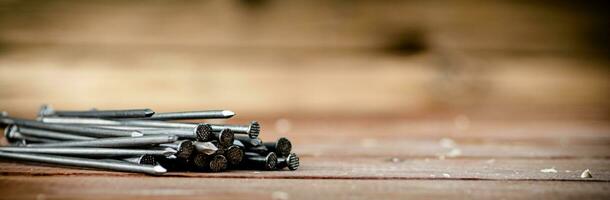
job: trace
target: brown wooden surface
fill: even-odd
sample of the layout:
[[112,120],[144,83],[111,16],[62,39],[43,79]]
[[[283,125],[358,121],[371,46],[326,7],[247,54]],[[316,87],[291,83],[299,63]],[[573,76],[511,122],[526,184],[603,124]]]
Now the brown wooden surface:
[[[608,15],[603,2],[549,1],[432,0],[428,1],[226,0],[187,1],[21,0],[0,2],[0,111],[6,111],[12,116],[34,118],[40,104],[50,104],[59,109],[90,109],[151,108],[158,112],[209,109],[231,109],[239,114],[233,119],[213,122],[245,123],[250,120],[261,120],[263,127],[262,139],[268,140],[282,136],[290,137],[302,161],[300,170],[273,172],[235,171],[219,173],[172,173],[157,177],[136,174],[72,168],[0,160],[0,199],[374,199],[472,199],[608,199],[610,192],[610,74]],[[593,178],[581,179],[580,172],[590,168]],[[555,168],[558,173],[544,173],[539,170]]]
[[[118,198],[159,199],[170,198],[198,199],[200,194],[215,199],[251,198],[280,199],[336,198],[340,199],[395,198],[405,198],[426,199],[438,197],[453,198],[502,198],[520,199],[541,197],[547,199],[591,198],[602,199],[610,196],[610,147],[609,143],[610,129],[604,122],[576,120],[534,123],[519,121],[497,121],[471,119],[470,126],[458,129],[452,121],[403,119],[365,120],[341,120],[337,123],[312,119],[289,120],[292,125],[289,134],[277,134],[272,120],[263,120],[269,133],[263,138],[274,138],[281,135],[289,136],[294,142],[294,149],[301,157],[301,168],[296,171],[232,171],[220,173],[182,173],[174,172],[157,177],[138,174],[59,167],[51,165],[30,164],[0,159],[0,192],[3,199],[53,198],[62,199],[80,198],[105,199]],[[584,169],[590,169],[594,178],[588,179],[579,178]],[[543,173],[541,169],[555,168],[558,173]],[[452,149],[459,149],[460,154],[451,154]]]

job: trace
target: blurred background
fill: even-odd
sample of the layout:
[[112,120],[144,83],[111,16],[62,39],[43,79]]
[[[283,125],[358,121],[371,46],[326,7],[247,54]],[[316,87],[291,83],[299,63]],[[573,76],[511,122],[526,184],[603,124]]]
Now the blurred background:
[[257,119],[431,118],[446,117],[467,122],[474,118],[497,119],[610,119],[610,95],[610,17],[603,1],[472,1],[280,0],[231,0],[181,1],[159,0],[144,1],[92,0],[29,1],[1,0],[0,5],[0,110],[8,111],[13,116],[34,117],[41,104],[50,104],[57,109],[72,109],[151,108],[158,112],[169,111],[215,109],[229,109],[238,113],[238,120]]

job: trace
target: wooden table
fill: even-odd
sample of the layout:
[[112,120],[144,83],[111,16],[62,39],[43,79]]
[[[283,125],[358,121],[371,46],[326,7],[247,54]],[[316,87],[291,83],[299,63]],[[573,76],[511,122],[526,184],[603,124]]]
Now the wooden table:
[[[150,176],[138,174],[69,168],[37,164],[26,164],[4,159],[0,163],[0,199],[115,199],[119,198],[154,199],[251,199],[314,199],[321,198],[344,199],[362,199],[413,198],[417,199],[448,198],[564,199],[585,198],[607,199],[610,195],[610,127],[606,121],[586,120],[541,120],[531,121],[519,120],[449,119],[440,117],[432,119],[418,119],[398,118],[373,120],[357,119],[331,120],[299,119],[282,119],[290,125],[288,134],[265,133],[263,139],[269,139],[284,135],[293,140],[294,150],[301,158],[301,167],[296,171],[231,171],[220,173],[182,173],[174,172],[161,176]],[[589,168],[594,178],[580,178],[581,172]],[[273,126],[274,120],[263,120],[263,125]]]

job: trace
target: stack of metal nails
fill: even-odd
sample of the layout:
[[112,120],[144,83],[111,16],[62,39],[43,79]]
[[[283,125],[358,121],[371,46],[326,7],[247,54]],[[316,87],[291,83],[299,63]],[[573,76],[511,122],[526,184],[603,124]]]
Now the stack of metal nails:
[[160,175],[170,171],[187,171],[218,172],[228,170],[280,170],[284,169],[295,170],[299,167],[299,157],[292,151],[292,145],[289,139],[283,137],[274,141],[264,142],[258,138],[260,131],[260,124],[255,121],[245,125],[178,122],[174,120],[191,120],[224,119],[233,117],[236,113],[226,110],[214,110],[183,112],[156,113],[150,109],[108,110],[66,111],[55,110],[46,105],[41,108],[37,120],[31,120],[9,117],[6,112],[0,113],[0,124],[6,125],[4,134],[11,146],[0,147],[0,158],[82,167]]

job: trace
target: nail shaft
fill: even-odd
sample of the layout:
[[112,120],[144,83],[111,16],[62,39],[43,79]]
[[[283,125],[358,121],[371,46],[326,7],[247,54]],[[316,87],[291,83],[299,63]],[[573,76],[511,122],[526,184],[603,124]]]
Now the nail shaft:
[[69,117],[95,118],[135,118],[148,117],[152,116],[155,112],[150,109],[127,109],[125,110],[100,110],[78,111],[52,111],[50,112],[48,111],[45,113],[47,117],[49,114],[54,116]]
[[18,153],[50,154],[61,155],[75,156],[96,157],[113,157],[136,156],[143,155],[166,156],[170,156],[176,154],[176,150],[168,148],[163,150],[145,149],[123,149],[101,148],[76,148],[72,147],[68,148],[62,147],[39,147],[35,148],[29,147],[0,147],[0,151]]
[[[190,137],[185,130],[189,130],[192,131],[196,138],[201,141],[208,141],[213,139],[212,128],[207,124],[199,124],[179,123],[159,121],[149,120],[116,120],[94,119],[72,118],[50,117],[45,117],[40,120],[45,123],[62,124],[77,124],[89,126],[116,126],[116,128],[103,128],[107,130],[126,131],[137,131],[140,133],[144,131],[155,135],[158,130],[151,128],[177,128],[173,131],[179,131],[184,133],[177,133],[183,135],[186,137]],[[144,127],[141,129],[133,127]]]
[[51,143],[37,144],[33,144],[27,146],[31,147],[134,147],[151,145],[155,144],[170,143],[177,141],[177,137],[172,135],[160,135],[158,136],[152,136],[130,137],[126,137],[106,138],[94,140],[78,141],[71,141]]
[[83,167],[104,169],[129,172],[144,173],[155,175],[159,175],[163,174],[168,170],[158,165],[154,166],[150,165],[139,165],[130,163],[108,162],[92,159],[70,157],[50,155],[24,154],[20,153],[9,153],[0,151],[0,157],[6,158],[23,160],[28,161],[41,162],[55,164]]
[[230,118],[236,114],[232,111],[226,110],[208,110],[206,111],[197,111],[179,112],[175,112],[157,113],[147,118],[141,118],[147,120],[181,120],[204,119],[211,119]]
[[23,127],[19,127],[15,126],[16,131],[24,135],[37,137],[46,138],[57,140],[88,140],[97,139],[94,137],[85,136],[70,134],[60,132],[52,131],[51,131],[39,129]]
[[61,132],[65,132],[88,136],[95,137],[121,137],[142,136],[142,134],[136,131],[116,130],[106,129],[93,127],[77,126],[73,126],[62,124],[52,124],[36,121],[19,119],[4,117],[0,117],[0,122],[7,124],[13,124],[17,125],[21,127],[27,127],[48,130]]
[[251,138],[257,138],[260,132],[260,125],[258,122],[254,121],[247,125],[241,125],[221,124],[222,125],[216,124],[210,124],[212,130],[217,132],[221,131],[225,129],[229,129],[235,133],[238,134],[246,134]]
[[290,153],[292,149],[292,145],[290,141],[286,138],[282,137],[275,142],[263,142],[263,144],[269,151],[273,151],[274,152],[280,157],[288,156]]
[[[31,142],[34,143],[53,143],[60,142],[62,141],[45,138],[42,138],[33,136],[23,135],[21,133],[14,131],[13,132],[7,133],[5,133],[5,137],[6,137],[8,141],[13,143],[18,141],[22,141],[23,144],[26,144]],[[9,130],[10,131],[11,130],[7,129],[5,130]]]
[[157,163],[155,156],[151,155],[141,155],[141,156],[126,158],[121,159],[121,160],[132,163],[136,164],[149,165],[156,165]]

